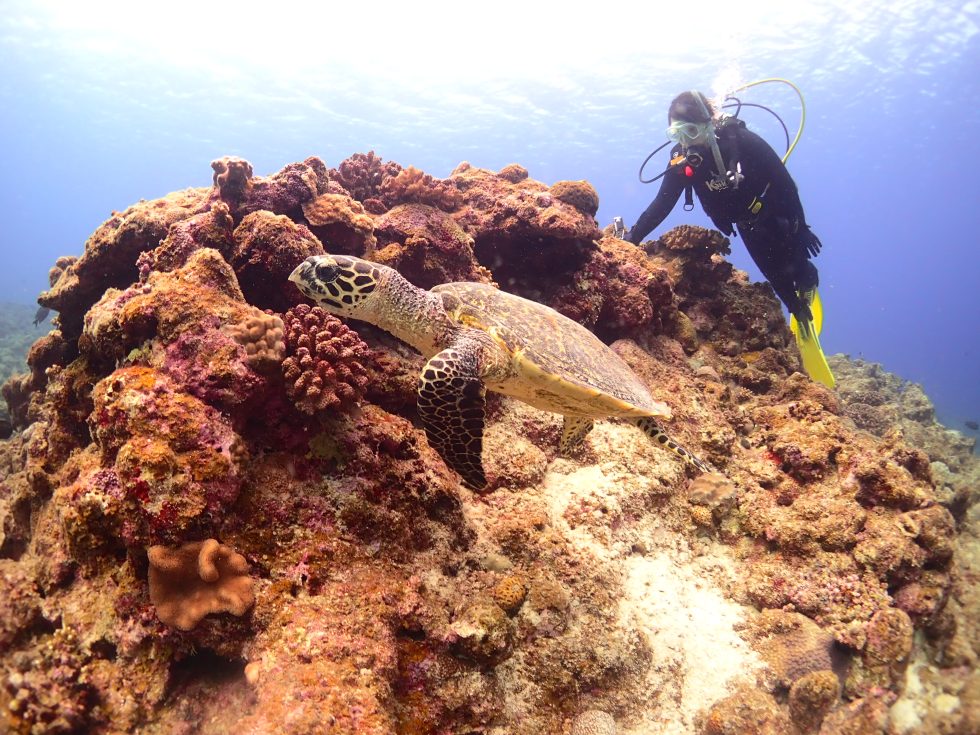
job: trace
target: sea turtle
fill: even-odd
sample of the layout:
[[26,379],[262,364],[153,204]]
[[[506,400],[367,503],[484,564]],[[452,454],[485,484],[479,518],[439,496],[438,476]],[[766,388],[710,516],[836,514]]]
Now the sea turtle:
[[655,443],[670,449],[699,471],[708,472],[713,469],[669,437],[654,418],[671,416],[669,406],[653,399],[643,383],[614,351],[581,325],[550,308],[479,282],[442,283],[428,291],[416,287],[392,268],[344,254],[307,257],[289,276],[301,292],[332,314],[373,323],[417,349],[428,362],[422,370],[417,406],[430,444],[471,489],[480,490],[486,486],[482,457],[486,389],[516,398],[538,408],[565,416],[560,449],[565,455],[581,444],[597,417],[621,417],[635,424]]

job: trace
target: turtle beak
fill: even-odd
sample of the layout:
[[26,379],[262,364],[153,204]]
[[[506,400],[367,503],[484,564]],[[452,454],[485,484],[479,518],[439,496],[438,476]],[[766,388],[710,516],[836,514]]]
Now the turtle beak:
[[298,265],[291,273],[287,279],[301,288],[309,279],[309,275],[311,270],[314,266],[313,260],[315,259],[311,256]]

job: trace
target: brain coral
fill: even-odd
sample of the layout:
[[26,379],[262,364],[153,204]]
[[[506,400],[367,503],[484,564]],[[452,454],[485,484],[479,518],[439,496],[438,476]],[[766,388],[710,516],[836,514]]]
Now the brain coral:
[[214,539],[208,539],[202,542],[185,543],[176,550],[159,545],[148,548],[150,598],[156,608],[159,620],[182,630],[189,630],[196,626],[207,614],[229,612],[237,616],[243,615],[254,603],[252,581],[248,575],[248,564],[243,556]]
[[500,580],[493,590],[493,597],[496,603],[504,610],[510,614],[514,614],[519,609],[523,602],[526,595],[527,589],[524,581],[520,575],[516,574],[510,574]]
[[769,666],[777,685],[787,688],[802,677],[816,671],[832,670],[840,667],[840,656],[835,650],[834,637],[804,615],[778,610],[764,610],[754,623],[756,639],[754,645]]
[[287,311],[285,315],[287,356],[282,365],[287,393],[298,409],[310,414],[329,409],[348,410],[362,400],[368,381],[365,364],[370,358],[370,350],[357,334],[336,318],[320,308],[301,304]]
[[589,710],[582,713],[575,718],[571,731],[571,735],[616,735],[617,731],[615,720],[612,716],[605,712],[598,710]]

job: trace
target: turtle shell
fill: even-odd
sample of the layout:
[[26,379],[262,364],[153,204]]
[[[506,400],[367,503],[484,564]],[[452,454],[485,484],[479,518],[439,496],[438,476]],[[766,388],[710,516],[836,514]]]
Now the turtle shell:
[[517,368],[517,376],[507,385],[489,387],[520,398],[536,406],[565,414],[600,417],[605,415],[670,417],[668,405],[654,400],[641,380],[617,354],[582,325],[544,305],[480,283],[458,282],[438,285],[431,292],[441,295],[448,312],[461,324],[491,332],[509,351]]

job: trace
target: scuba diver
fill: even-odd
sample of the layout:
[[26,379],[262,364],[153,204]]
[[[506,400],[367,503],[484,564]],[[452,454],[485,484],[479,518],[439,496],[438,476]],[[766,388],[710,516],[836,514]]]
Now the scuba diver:
[[685,210],[693,209],[693,191],[716,228],[728,236],[740,234],[751,257],[793,317],[791,323],[808,374],[831,388],[834,381],[817,339],[822,319],[817,291],[818,271],[810,259],[819,253],[822,243],[807,225],[797,188],[782,159],[762,137],[748,130],[738,116],[718,115],[705,95],[693,90],[680,93],[669,107],[667,137],[675,143],[658,194],[629,231],[614,227],[627,240],[637,245],[665,219],[685,191]]

